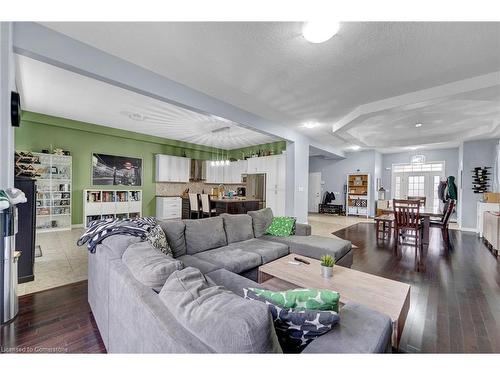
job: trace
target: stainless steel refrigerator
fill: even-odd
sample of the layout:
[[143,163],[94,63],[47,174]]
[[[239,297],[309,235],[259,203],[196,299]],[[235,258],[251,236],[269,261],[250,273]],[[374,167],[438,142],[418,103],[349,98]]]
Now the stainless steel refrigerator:
[[247,199],[254,199],[259,200],[259,209],[264,208],[266,201],[266,174],[246,174],[246,195]]

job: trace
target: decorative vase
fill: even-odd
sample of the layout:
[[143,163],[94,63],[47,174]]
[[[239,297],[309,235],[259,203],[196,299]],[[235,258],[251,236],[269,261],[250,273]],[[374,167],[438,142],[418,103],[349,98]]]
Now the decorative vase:
[[329,278],[333,276],[333,266],[331,267],[325,266],[321,266],[321,273],[324,278]]

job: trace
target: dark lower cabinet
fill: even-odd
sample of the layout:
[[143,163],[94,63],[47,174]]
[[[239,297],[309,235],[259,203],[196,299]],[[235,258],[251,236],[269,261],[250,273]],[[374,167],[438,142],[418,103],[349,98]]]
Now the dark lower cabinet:
[[15,178],[15,187],[23,191],[27,199],[26,203],[17,204],[18,210],[18,232],[16,236],[16,250],[21,251],[21,255],[18,261],[18,283],[30,282],[34,280],[35,239],[36,221],[36,180],[29,179]]

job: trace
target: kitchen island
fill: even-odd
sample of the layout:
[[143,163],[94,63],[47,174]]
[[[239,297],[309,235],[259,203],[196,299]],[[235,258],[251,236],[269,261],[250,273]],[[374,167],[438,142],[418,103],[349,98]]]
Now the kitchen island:
[[232,214],[244,214],[250,211],[254,211],[259,209],[260,200],[251,199],[242,199],[229,198],[225,199],[211,199],[212,205],[216,210],[217,214],[225,213]]

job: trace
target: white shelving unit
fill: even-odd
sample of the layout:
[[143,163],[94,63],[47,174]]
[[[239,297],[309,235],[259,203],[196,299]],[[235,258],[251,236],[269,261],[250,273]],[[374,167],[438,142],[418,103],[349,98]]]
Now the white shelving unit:
[[84,214],[83,221],[86,228],[91,221],[107,218],[134,218],[142,216],[142,190],[135,190],[119,189],[115,190],[107,189],[85,189],[83,196],[83,208]]
[[346,216],[352,215],[369,217],[371,205],[370,175],[366,173],[353,173],[347,175],[346,209]]
[[40,176],[37,180],[36,211],[36,229],[38,233],[56,231],[71,230],[71,216],[72,208],[71,204],[72,192],[72,157],[52,154],[37,153],[32,154],[39,157],[40,162],[37,166]]

